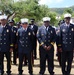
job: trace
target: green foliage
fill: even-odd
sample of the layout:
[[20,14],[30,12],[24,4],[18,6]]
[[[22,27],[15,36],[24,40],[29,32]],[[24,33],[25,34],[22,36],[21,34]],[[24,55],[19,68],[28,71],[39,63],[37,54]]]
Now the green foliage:
[[4,12],[7,16],[8,14],[8,18],[11,19],[13,18],[16,22],[20,21],[21,18],[27,18],[32,19],[30,18],[35,18],[36,22],[38,22],[38,24],[42,24],[42,18],[46,16],[49,16],[51,19],[51,23],[53,26],[56,22],[56,18],[55,20],[56,14],[57,13],[51,12],[50,13],[50,9],[45,5],[39,5],[38,2],[40,0],[20,0],[16,2],[13,1],[15,0],[0,0],[0,9],[4,15]]
[[12,17],[14,18],[18,17],[19,18],[24,18],[25,17],[30,19],[31,18],[35,18],[37,22],[38,21],[41,20],[45,15],[49,9],[47,9],[49,8],[45,6],[41,6],[38,4],[38,0],[19,0],[18,2],[14,2],[14,0],[1,0],[0,5],[0,9],[3,13],[4,15],[4,13],[10,17],[11,16],[14,14],[16,14]]
[[64,11],[64,13],[68,13],[72,14],[73,12],[74,11],[70,8],[66,8]]
[[49,9],[46,5],[42,5],[41,7],[40,5],[41,16],[43,17],[47,16],[48,11],[49,13]]
[[70,6],[72,7],[64,8],[50,8],[50,11],[55,12],[61,15],[64,13],[68,12],[72,14],[74,10],[74,6]]
[[40,9],[37,1],[35,0],[28,0],[27,2],[26,0],[26,5],[24,10],[26,11],[25,15],[27,16],[25,17],[31,18],[35,18],[37,21],[39,19],[39,15]]
[[0,9],[4,15],[4,13],[7,14],[11,14],[12,12],[12,8],[13,0],[0,0]]
[[51,23],[53,26],[56,22],[56,13],[54,12],[48,12],[47,15],[48,16],[51,18]]
[[58,13],[60,15],[62,15],[64,11],[65,8],[50,8],[50,11]]

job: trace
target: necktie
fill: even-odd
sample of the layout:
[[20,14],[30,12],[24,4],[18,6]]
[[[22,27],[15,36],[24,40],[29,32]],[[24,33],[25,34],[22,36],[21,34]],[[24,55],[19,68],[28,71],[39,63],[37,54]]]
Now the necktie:
[[12,33],[13,31],[13,26],[12,28]]
[[26,32],[27,30],[27,28],[23,28],[23,32]]
[[3,31],[5,27],[3,25]]
[[46,27],[46,31],[48,31],[48,27]]
[[67,26],[67,29],[69,29],[69,26]]

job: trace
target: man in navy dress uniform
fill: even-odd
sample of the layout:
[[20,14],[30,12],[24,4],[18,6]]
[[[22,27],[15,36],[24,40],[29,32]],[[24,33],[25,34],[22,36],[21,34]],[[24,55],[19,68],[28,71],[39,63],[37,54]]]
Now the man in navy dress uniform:
[[[72,15],[68,13],[64,15],[65,20],[65,24],[64,22],[60,27],[60,31],[59,42],[58,47],[59,45],[59,51],[60,51],[62,55],[61,58],[61,62],[62,74],[65,75],[70,75],[71,69],[73,58],[74,42],[74,25],[70,23],[71,16]],[[67,65],[66,63],[67,61]]]
[[40,75],[44,75],[45,70],[46,66],[46,59],[48,63],[48,70],[50,74],[50,75],[54,75],[53,68],[54,70],[54,47],[53,46],[55,42],[56,38],[56,34],[55,29],[51,26],[50,25],[50,18],[48,17],[44,17],[43,19],[44,23],[45,24],[41,26],[38,30],[37,35],[38,41],[40,45],[39,49],[40,53]]
[[31,59],[32,55],[33,54],[31,54],[33,49],[32,48],[33,44],[32,46],[33,39],[33,35],[32,31],[28,26],[28,19],[27,18],[23,18],[22,20],[21,18],[21,24],[23,26],[19,29],[18,30],[18,51],[19,61],[19,65],[18,72],[19,70],[19,75],[22,75],[23,70],[22,69],[23,60],[25,55],[26,55],[28,62],[28,66],[29,74],[32,75],[33,75],[32,62],[32,57]]
[[14,43],[13,52],[13,64],[16,65],[17,61],[17,50],[16,46],[17,42],[17,38],[16,34],[17,32],[17,28],[14,27],[15,23],[13,19],[11,19],[10,21],[9,19],[9,24],[11,27],[12,34],[13,38],[13,45]]
[[57,51],[56,55],[58,59],[59,64],[61,67],[61,52],[59,50],[58,43],[59,45],[59,41],[58,38],[59,40],[60,29],[60,25],[64,23],[64,20],[60,20],[58,24],[58,27],[56,29],[56,37],[57,35],[56,40]]
[[13,44],[12,40],[13,42],[12,36],[12,32],[10,27],[7,23],[7,16],[5,15],[1,15],[0,20],[1,20],[0,31],[0,48],[1,56],[0,54],[1,67],[1,75],[4,75],[4,61],[3,63],[4,58],[4,54],[5,54],[7,61],[7,75],[11,75],[11,70],[10,57],[10,53],[12,50]]
[[36,49],[37,45],[37,39],[36,35],[37,33],[38,27],[39,26],[35,25],[35,19],[32,19],[30,20],[31,22],[29,26],[33,33],[33,55],[35,60],[37,57],[37,53]]

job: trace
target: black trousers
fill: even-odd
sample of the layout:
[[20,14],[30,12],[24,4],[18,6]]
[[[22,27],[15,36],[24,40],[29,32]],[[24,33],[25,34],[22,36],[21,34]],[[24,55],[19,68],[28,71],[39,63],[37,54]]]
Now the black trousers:
[[0,53],[0,71],[1,69],[1,51]]
[[9,70],[11,70],[11,66],[10,59],[11,61],[10,56],[10,52],[1,52],[1,56],[0,54],[1,58],[0,57],[1,61],[0,59],[1,63],[1,72],[4,73],[4,54],[5,54],[7,61],[7,73],[8,73],[12,72]]
[[34,41],[33,48],[33,52],[34,58],[37,58],[37,53],[36,49],[37,45],[37,41]]
[[59,63],[60,67],[61,65],[61,52],[59,52],[59,48],[57,48],[57,55]]
[[32,73],[33,72],[32,65],[32,59],[31,55],[32,57],[31,52],[27,53],[20,53],[18,54],[19,58],[19,65],[18,70],[21,74],[23,72],[22,68],[24,56],[26,55],[28,62],[28,67],[29,73]]
[[18,49],[15,49],[14,47],[13,54],[13,63],[16,64],[17,62],[18,53]]
[[40,74],[44,74],[46,67],[46,59],[48,64],[48,69],[49,73],[53,75],[55,73],[53,72],[54,66],[54,50],[52,49],[49,51],[47,51],[42,48],[40,48]]
[[[62,71],[63,74],[70,75],[71,69],[73,58],[73,51],[64,51],[60,54],[62,54],[61,59]],[[67,66],[66,64],[67,61]]]

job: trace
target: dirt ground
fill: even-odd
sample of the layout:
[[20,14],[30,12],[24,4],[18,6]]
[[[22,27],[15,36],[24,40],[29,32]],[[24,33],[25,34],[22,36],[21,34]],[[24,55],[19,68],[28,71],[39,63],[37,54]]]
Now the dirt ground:
[[[33,73],[35,75],[39,75],[40,66],[39,65],[39,48],[38,50],[39,47],[37,45],[37,58],[38,59],[34,60]],[[57,60],[56,53],[56,46],[53,47],[55,47],[54,56],[54,69],[55,75],[62,75],[61,70],[61,69]],[[17,62],[17,65],[13,65],[12,63],[11,67],[12,75],[18,75],[18,64]],[[27,66],[23,66],[23,75],[29,75],[28,71],[28,67]],[[74,62],[73,60],[72,66],[71,75],[74,75]],[[4,66],[5,64],[4,69],[6,71],[6,57],[4,60]],[[45,75],[49,75],[49,73],[47,67],[46,68]],[[6,72],[5,73],[4,75],[6,75]],[[18,59],[16,60],[18,61]]]

